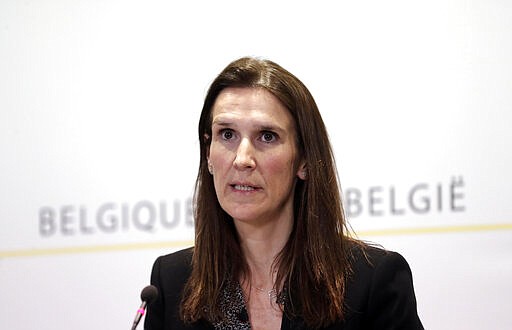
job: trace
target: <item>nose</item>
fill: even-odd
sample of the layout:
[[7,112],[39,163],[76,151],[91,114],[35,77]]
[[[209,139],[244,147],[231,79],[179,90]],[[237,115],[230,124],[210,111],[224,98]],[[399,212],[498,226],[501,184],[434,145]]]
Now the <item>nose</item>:
[[240,143],[236,151],[236,155],[233,164],[236,169],[242,170],[249,169],[253,169],[256,164],[254,158],[254,152],[252,144],[250,140],[246,138],[243,138]]

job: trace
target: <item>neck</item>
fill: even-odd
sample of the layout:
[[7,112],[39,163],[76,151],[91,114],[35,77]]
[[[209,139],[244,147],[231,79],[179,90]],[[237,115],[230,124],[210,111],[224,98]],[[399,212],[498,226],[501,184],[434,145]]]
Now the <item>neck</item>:
[[273,222],[267,226],[254,227],[246,223],[240,224],[237,228],[240,238],[242,250],[250,271],[247,278],[242,280],[249,280],[251,285],[270,290],[274,285],[275,277],[277,269],[276,258],[282,250],[287,242],[292,229],[292,220],[288,221],[281,221]]

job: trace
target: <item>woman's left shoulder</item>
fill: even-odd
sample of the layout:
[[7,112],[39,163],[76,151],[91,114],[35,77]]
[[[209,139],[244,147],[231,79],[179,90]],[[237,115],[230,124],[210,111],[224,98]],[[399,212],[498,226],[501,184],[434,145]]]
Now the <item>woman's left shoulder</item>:
[[386,329],[393,324],[397,329],[423,329],[421,322],[417,314],[417,306],[411,269],[405,258],[399,253],[363,243],[356,242],[349,248],[349,256],[352,272],[347,282],[346,303],[349,318],[354,317],[371,329]]
[[363,273],[369,273],[373,276],[375,272],[403,270],[411,274],[411,271],[408,263],[404,257],[398,252],[387,250],[381,247],[361,242],[352,242],[349,251],[349,259],[354,272],[360,277]]

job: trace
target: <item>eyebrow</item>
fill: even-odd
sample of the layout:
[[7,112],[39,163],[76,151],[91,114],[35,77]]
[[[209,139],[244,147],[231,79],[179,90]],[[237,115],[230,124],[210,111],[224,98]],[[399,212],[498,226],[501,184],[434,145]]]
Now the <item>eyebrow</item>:
[[[254,127],[261,131],[277,131],[281,132],[286,130],[286,129],[276,125],[263,124],[261,125],[256,124]],[[218,126],[225,127],[229,127],[234,125],[233,122],[229,121],[221,120],[215,120],[212,122],[212,126],[216,125]]]
[[214,125],[225,126],[229,126],[233,125],[232,122],[223,120],[214,119],[212,122],[212,126]]

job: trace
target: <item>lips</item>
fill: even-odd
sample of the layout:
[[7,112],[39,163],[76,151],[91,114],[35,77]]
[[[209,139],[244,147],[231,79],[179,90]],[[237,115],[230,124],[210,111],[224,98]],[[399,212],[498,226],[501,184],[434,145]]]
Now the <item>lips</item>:
[[231,184],[230,186],[236,191],[247,192],[254,191],[260,189],[259,187],[248,184],[237,183],[235,184]]

